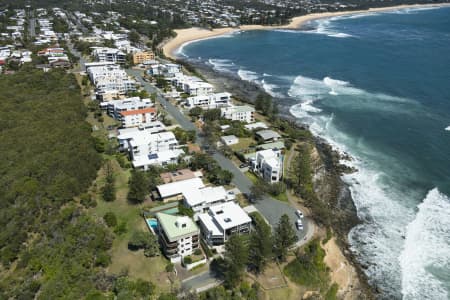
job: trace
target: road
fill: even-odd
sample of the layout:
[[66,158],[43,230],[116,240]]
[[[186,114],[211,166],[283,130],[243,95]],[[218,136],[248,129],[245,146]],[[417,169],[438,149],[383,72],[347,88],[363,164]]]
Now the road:
[[[199,130],[179,109],[164,98],[158,89],[143,80],[142,75],[142,71],[138,70],[133,70],[127,69],[128,74],[134,76],[142,85],[145,90],[150,93],[157,92],[157,99],[171,116],[172,116],[181,127],[186,130],[195,130],[197,137],[196,141],[200,146],[204,145],[204,140]],[[253,204],[268,221],[272,227],[276,226],[281,216],[284,214],[288,215],[293,226],[294,226],[297,217],[295,213],[296,209],[292,207],[287,203],[274,199],[266,195],[260,200]],[[232,163],[232,161],[220,153],[215,152],[212,156],[222,168],[228,170],[233,173],[234,176],[232,182],[242,193],[249,193],[252,183],[250,179],[242,173],[238,167]],[[310,219],[305,218],[304,223],[304,230],[300,231],[296,230],[299,241],[304,240],[307,233],[313,225]]]
[[223,281],[221,281],[216,278],[214,273],[210,271],[208,271],[195,276],[194,276],[182,281],[181,285],[183,290],[186,291],[194,290],[195,291],[213,287],[219,285]]
[[36,30],[35,32],[36,26],[36,20],[34,16],[34,11],[32,12],[30,12],[29,25],[29,29],[28,31],[30,39],[33,40],[36,34]]

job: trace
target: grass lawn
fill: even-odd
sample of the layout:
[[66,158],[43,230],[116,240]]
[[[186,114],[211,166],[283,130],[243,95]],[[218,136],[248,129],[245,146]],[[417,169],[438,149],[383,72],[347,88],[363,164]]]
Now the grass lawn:
[[[144,220],[141,216],[142,205],[132,205],[127,202],[128,185],[128,181],[130,177],[130,170],[125,170],[120,167],[116,160],[111,160],[115,176],[116,196],[116,200],[112,202],[106,202],[101,199],[101,195],[96,194],[97,207],[89,209],[91,213],[99,217],[103,217],[106,212],[112,212],[117,216],[118,223],[126,222],[127,231],[121,235],[115,234],[115,238],[110,252],[112,261],[106,271],[111,274],[119,274],[125,272],[132,278],[140,278],[155,283],[160,291],[165,292],[170,290],[169,274],[165,272],[165,268],[169,261],[163,256],[149,258],[144,256],[143,251],[130,251],[128,248],[128,241],[134,231],[142,231],[149,232]],[[103,168],[99,173],[96,182],[96,188],[99,192],[105,181],[105,176]]]
[[239,142],[237,144],[231,145],[230,144],[230,148],[234,151],[241,151],[249,149],[250,144],[255,143],[257,142],[252,138],[250,137],[246,138],[239,138]]
[[284,202],[288,202],[288,197],[286,192],[284,192],[276,196],[274,196],[272,197],[278,200]]
[[258,182],[258,177],[253,173],[248,171],[246,172],[245,173],[245,174],[252,182],[254,184]]

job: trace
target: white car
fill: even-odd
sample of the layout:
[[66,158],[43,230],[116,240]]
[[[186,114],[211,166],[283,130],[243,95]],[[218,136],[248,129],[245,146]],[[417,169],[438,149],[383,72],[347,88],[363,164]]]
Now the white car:
[[301,219],[298,219],[296,222],[296,226],[297,230],[303,230],[303,225]]
[[299,210],[296,210],[296,214],[299,218],[303,218],[304,217],[303,213]]

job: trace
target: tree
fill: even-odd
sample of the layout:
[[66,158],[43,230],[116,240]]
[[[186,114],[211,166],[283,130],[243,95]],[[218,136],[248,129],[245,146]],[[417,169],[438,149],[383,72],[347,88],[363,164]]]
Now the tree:
[[112,212],[107,212],[104,216],[103,218],[108,227],[115,227],[117,224],[117,220],[116,215]]
[[148,192],[148,188],[146,175],[144,172],[137,170],[132,170],[129,185],[129,192],[127,197],[129,202],[136,203],[140,203],[144,201],[146,196]]
[[106,182],[104,187],[102,189],[102,196],[105,201],[110,202],[115,200],[116,196],[116,191],[114,181],[114,176],[112,167],[110,162],[109,161],[106,165],[105,170],[106,177],[105,178]]
[[206,111],[203,114],[205,121],[212,121],[219,120],[221,116],[221,110],[219,109],[210,109]]
[[129,33],[129,38],[132,43],[135,44],[139,43],[140,39],[140,37],[139,33],[138,33],[134,30]]
[[228,240],[225,244],[224,262],[225,268],[224,274],[226,286],[232,287],[236,286],[240,281],[248,261],[248,248],[242,236],[234,233]]
[[272,255],[273,242],[272,237],[271,229],[262,218],[259,214],[252,218],[255,224],[255,229],[252,233],[250,237],[249,256],[249,263],[255,270],[257,274],[263,271]]
[[288,249],[296,242],[298,238],[289,219],[289,217],[285,214],[281,216],[281,217],[277,226],[275,230],[275,235],[274,252],[276,256],[281,260],[279,261],[285,261],[287,254]]
[[190,108],[189,115],[192,117],[198,118],[203,113],[203,109],[200,107],[195,107],[191,109]]
[[144,255],[150,257],[151,257],[155,256],[159,254],[159,246],[157,241],[154,235],[147,232],[139,231],[135,231],[132,235],[128,243],[128,248],[133,251],[136,251],[140,249],[144,249]]

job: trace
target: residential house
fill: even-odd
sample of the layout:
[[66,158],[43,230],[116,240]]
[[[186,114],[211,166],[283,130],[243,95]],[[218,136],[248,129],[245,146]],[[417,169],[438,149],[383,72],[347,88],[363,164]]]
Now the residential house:
[[277,141],[281,136],[280,134],[272,130],[266,129],[264,130],[263,130],[256,132],[256,135],[266,142],[269,141]]
[[251,219],[248,215],[239,205],[234,202],[227,202],[227,203],[211,206],[207,213],[199,214],[198,217],[201,230],[202,236],[208,245],[213,246],[223,245],[232,234],[246,234],[250,232],[251,228]]
[[283,161],[280,149],[267,149],[267,150],[256,151],[256,156],[250,160],[252,171],[262,177],[266,182],[273,183],[280,181],[282,177],[283,173]]
[[183,204],[187,207],[192,209],[194,213],[202,213],[208,209],[212,206],[222,203],[224,203],[235,200],[235,196],[234,192],[225,190],[224,186],[212,186],[214,187],[191,188],[186,190],[182,192],[183,196]]
[[200,171],[192,171],[189,169],[182,169],[176,171],[161,173],[160,176],[164,183],[168,183],[181,181],[194,178],[202,178],[203,176],[202,172]]
[[183,197],[183,192],[191,190],[196,190],[205,187],[203,182],[200,178],[194,177],[196,178],[192,178],[180,181],[177,181],[156,186],[156,189],[158,193],[160,199],[165,202],[172,201],[183,200],[184,196]]
[[229,136],[223,136],[222,135],[221,140],[224,144],[230,146],[228,145],[233,145],[238,143],[239,141],[239,140],[236,136],[232,135],[227,135]]

